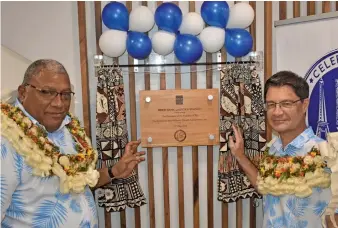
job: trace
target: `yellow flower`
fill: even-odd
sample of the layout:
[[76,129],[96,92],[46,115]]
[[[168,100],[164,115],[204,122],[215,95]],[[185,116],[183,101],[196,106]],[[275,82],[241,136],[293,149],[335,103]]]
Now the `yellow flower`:
[[314,157],[318,154],[316,152],[312,152],[310,153],[312,157]]
[[85,155],[81,153],[77,154],[77,156],[79,156],[81,158],[85,158]]

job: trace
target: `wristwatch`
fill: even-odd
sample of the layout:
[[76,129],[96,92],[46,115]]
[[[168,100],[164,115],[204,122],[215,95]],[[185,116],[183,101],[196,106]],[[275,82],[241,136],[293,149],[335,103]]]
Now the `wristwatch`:
[[115,177],[112,171],[112,168],[108,168],[108,172],[109,176],[112,180],[116,178]]

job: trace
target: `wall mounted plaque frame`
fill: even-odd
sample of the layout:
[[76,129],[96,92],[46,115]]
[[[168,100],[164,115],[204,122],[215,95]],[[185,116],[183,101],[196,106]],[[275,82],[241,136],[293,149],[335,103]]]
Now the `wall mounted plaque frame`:
[[140,91],[140,107],[141,147],[159,147],[182,146],[207,145],[219,145],[219,89],[188,89],[186,90],[148,90]]

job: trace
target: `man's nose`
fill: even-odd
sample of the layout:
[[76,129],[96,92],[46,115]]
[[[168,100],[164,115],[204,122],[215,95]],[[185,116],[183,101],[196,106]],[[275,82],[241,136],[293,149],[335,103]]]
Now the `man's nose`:
[[282,115],[283,113],[283,111],[280,105],[278,104],[277,103],[273,111],[273,115]]
[[61,94],[57,94],[56,97],[55,96],[51,103],[52,106],[58,107],[62,107],[63,102],[61,96]]

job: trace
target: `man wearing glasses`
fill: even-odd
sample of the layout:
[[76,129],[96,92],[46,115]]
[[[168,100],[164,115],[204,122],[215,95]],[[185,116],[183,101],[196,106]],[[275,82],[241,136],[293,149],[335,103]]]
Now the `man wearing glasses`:
[[[112,169],[104,168],[95,172],[96,156],[75,118],[68,113],[74,92],[72,92],[69,76],[62,64],[54,60],[44,59],[33,62],[26,70],[22,84],[18,88],[18,97],[14,104],[1,104],[1,118],[2,122],[1,131],[1,227],[46,227],[51,228],[66,227],[98,227],[96,205],[88,184],[97,187],[110,183],[113,178],[124,178],[129,176],[138,163],[144,160],[144,152],[137,152],[139,141],[131,142],[127,144],[124,155]],[[75,182],[75,176],[83,174],[83,178],[79,178]]]
[[[282,71],[277,73],[267,80],[265,86],[264,93],[266,116],[268,122],[272,128],[279,136],[274,139],[268,144],[267,154],[272,155],[278,158],[286,156],[291,162],[294,156],[305,156],[316,146],[323,140],[315,135],[311,127],[306,126],[306,114],[309,104],[309,87],[306,81],[292,72],[286,71]],[[298,197],[293,194],[275,194],[279,189],[274,189],[270,192],[264,193],[264,213],[263,228],[289,228],[293,227],[298,228],[317,228],[322,227],[322,222],[321,217],[331,199],[331,193],[330,188],[324,187],[317,187],[312,189],[312,193],[307,197]],[[243,138],[241,134],[241,130],[234,126],[233,129],[235,138],[229,136],[229,145],[232,153],[248,177],[253,186],[259,191],[259,174],[258,170],[245,155]],[[299,172],[300,167],[296,164],[292,167],[294,175],[305,175]],[[278,180],[280,173],[274,172],[268,175]],[[280,164],[275,163],[269,168],[275,171]],[[334,227],[330,220],[326,218],[328,227]],[[282,168],[288,169],[289,165],[284,163]],[[337,222],[337,213],[335,218]]]

